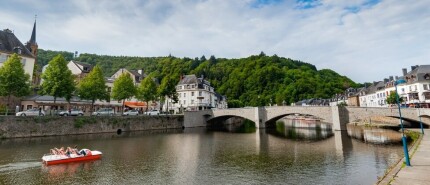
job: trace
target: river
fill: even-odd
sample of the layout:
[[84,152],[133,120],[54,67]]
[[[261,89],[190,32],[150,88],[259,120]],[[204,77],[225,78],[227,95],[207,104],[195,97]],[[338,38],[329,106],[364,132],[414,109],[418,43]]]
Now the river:
[[[0,140],[0,184],[374,184],[389,166],[395,164],[402,156],[401,145],[373,145],[349,138],[346,132],[332,132],[325,129],[314,129],[292,128],[284,127],[276,130],[264,129],[251,131],[250,133],[241,133],[225,131],[214,131],[205,129],[165,130],[138,132],[126,132],[119,135],[114,133],[50,137],[11,139]],[[64,146],[72,146],[76,144],[81,148],[97,149],[103,152],[102,160],[48,166],[44,166],[41,162],[41,158],[50,148]]]

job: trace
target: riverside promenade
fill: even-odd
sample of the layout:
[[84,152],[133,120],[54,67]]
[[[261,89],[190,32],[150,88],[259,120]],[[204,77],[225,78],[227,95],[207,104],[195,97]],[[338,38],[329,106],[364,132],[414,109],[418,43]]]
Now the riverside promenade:
[[[425,134],[420,142],[416,151],[413,155],[411,159],[411,167],[405,167],[401,168],[395,176],[393,181],[388,184],[397,185],[430,185],[430,130],[426,128]],[[412,154],[414,149],[413,147],[409,152]]]

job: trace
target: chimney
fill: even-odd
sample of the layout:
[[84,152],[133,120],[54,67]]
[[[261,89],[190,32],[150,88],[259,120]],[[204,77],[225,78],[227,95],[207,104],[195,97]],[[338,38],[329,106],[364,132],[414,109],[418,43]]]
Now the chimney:
[[388,83],[389,81],[389,79],[388,78],[384,78],[384,83]]
[[392,81],[394,80],[393,76],[389,76],[389,80]]
[[411,66],[411,71],[416,69],[418,67],[416,66]]
[[405,68],[402,69],[403,75],[404,76],[406,76],[407,72],[407,69]]

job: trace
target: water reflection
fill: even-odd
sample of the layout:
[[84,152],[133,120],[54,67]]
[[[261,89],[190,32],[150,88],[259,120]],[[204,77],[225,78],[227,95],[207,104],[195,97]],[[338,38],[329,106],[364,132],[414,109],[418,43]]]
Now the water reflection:
[[281,121],[277,121],[274,129],[267,129],[268,133],[272,134],[286,138],[296,140],[307,140],[314,141],[326,139],[334,135],[331,128],[331,124],[324,123],[318,120],[291,119],[282,119]]
[[[388,166],[393,164],[401,158],[402,151],[400,146],[375,146],[362,143],[340,135],[340,149],[334,136],[315,142],[299,141],[267,133],[264,128],[248,134],[239,134],[223,131],[210,131],[202,129],[164,130],[156,132],[137,132],[125,133],[119,136],[115,133],[58,137],[30,138],[11,140],[4,140],[0,142],[0,167],[6,168],[6,171],[0,171],[0,184],[373,184]],[[74,144],[83,147],[99,150],[103,152],[103,159],[96,161],[49,166],[42,166],[40,157],[52,146],[65,146]],[[11,168],[7,166],[25,166],[27,167]],[[311,134],[307,135],[330,135],[328,134]],[[19,164],[27,161],[31,164]],[[327,132],[320,128],[321,132]]]
[[347,131],[349,136],[353,138],[361,140],[367,143],[382,144],[401,143],[401,137],[402,137],[401,133],[393,130],[372,127],[358,126],[352,124],[348,124],[347,127]]

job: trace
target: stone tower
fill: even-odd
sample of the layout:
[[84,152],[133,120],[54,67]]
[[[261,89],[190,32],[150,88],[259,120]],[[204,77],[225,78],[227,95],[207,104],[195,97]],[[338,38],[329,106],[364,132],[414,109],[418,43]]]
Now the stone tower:
[[[35,19],[33,28],[30,40],[26,43],[26,47],[32,54],[35,58],[35,68],[33,73],[32,82],[33,87],[37,87],[40,83],[40,79],[41,73],[38,69],[37,64],[38,64],[37,60],[38,46],[36,40],[36,19]],[[40,67],[42,67],[41,65]]]

